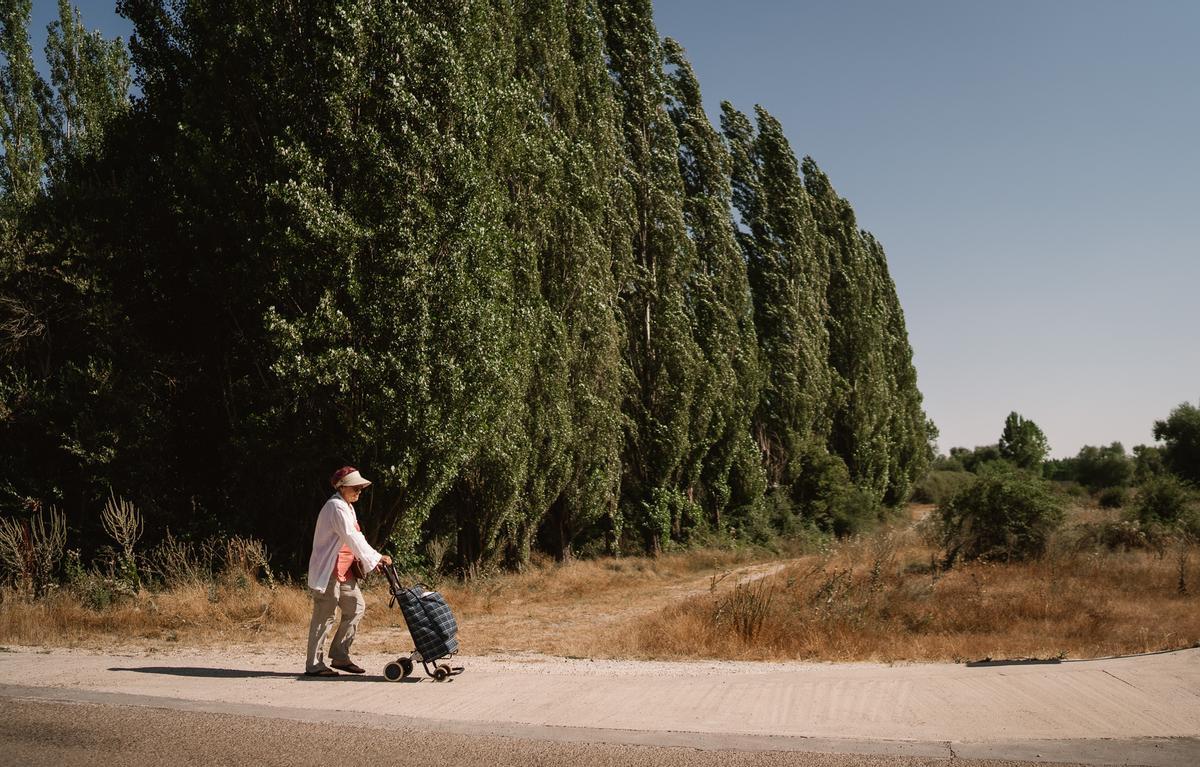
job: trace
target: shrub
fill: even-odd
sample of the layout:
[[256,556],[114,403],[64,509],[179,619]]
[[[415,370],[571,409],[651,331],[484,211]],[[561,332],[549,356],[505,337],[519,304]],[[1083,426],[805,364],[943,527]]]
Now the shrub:
[[1049,537],[1061,524],[1064,518],[1063,503],[1051,490],[1048,483],[1025,472],[995,472],[980,477],[959,491],[947,502],[939,506],[939,537],[949,568],[959,556],[966,559],[1019,560],[1039,557],[1044,551]]
[[[842,537],[862,532],[876,525],[882,519],[882,509],[879,499],[872,493],[855,485],[844,461],[838,456],[831,454],[822,447],[805,446],[797,463],[797,474],[790,486],[790,499],[793,509],[823,532]],[[787,536],[793,533],[789,529],[780,529],[781,534]]]
[[1162,550],[1168,541],[1162,525],[1155,525],[1145,528],[1135,519],[1120,520],[1081,524],[1075,527],[1075,547],[1079,550],[1090,550],[1098,548],[1121,551],[1149,549]]
[[169,588],[207,582],[212,580],[217,543],[211,540],[197,544],[190,541],[177,538],[168,530],[163,540],[149,552],[147,559],[149,570],[158,576],[159,580]]
[[1194,495],[1189,486],[1173,475],[1165,474],[1148,480],[1140,487],[1133,511],[1136,518],[1143,526],[1156,525],[1174,526],[1193,534],[1200,534],[1200,515],[1197,511]]
[[55,586],[54,575],[65,552],[66,536],[66,516],[51,506],[48,521],[40,509],[27,521],[0,518],[0,569],[36,600],[43,597]]
[[1051,484],[1052,489],[1059,495],[1065,498],[1072,499],[1080,499],[1086,497],[1088,494],[1085,488],[1076,481],[1053,481]]
[[1122,487],[1108,487],[1100,491],[1097,497],[1098,503],[1101,508],[1119,508],[1125,505],[1126,499],[1126,490]]
[[949,500],[955,493],[974,479],[973,475],[964,471],[942,470],[934,470],[925,475],[915,486],[912,497],[913,502],[940,504]]

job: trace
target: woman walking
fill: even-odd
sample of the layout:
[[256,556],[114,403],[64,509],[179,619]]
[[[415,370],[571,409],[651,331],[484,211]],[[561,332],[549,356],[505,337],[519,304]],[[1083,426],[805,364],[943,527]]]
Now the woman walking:
[[[335,492],[321,508],[316,524],[307,580],[313,596],[313,610],[309,631],[305,674],[311,676],[338,676],[336,669],[356,674],[366,672],[350,659],[350,649],[359,623],[365,610],[365,604],[357,579],[382,564],[391,564],[391,558],[378,552],[368,544],[359,527],[353,505],[370,484],[354,467],[345,466],[330,477]],[[324,661],[324,645],[334,621],[336,608],[341,608],[341,618],[329,648],[329,665]]]

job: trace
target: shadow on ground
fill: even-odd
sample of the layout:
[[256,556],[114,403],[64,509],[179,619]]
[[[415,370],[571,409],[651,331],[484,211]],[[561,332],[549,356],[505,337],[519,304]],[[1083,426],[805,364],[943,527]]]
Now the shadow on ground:
[[[175,676],[231,679],[236,678],[292,678],[307,681],[320,681],[337,680],[362,682],[367,681],[377,682],[382,680],[383,676],[340,674],[336,677],[309,677],[300,672],[295,673],[274,671],[217,668],[195,667],[170,667],[155,666],[130,668],[114,667],[107,669],[108,671],[171,675]],[[421,680],[407,677],[403,682],[416,682]]]

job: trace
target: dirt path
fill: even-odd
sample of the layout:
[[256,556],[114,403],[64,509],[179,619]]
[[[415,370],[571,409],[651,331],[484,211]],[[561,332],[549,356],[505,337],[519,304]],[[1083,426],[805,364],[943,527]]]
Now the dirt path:
[[[564,588],[556,599],[541,593],[515,595],[499,592],[489,597],[486,592],[481,604],[468,603],[465,610],[457,605],[463,648],[474,654],[512,653],[517,646],[521,651],[580,658],[605,654],[599,648],[611,646],[611,634],[625,631],[641,617],[656,613],[675,603],[710,592],[723,593],[739,584],[752,582],[778,573],[798,560],[787,559],[728,568],[699,576],[647,571],[642,578],[620,578],[589,588]],[[383,633],[367,638],[373,632],[364,632],[363,646],[382,651],[405,639],[405,629],[394,619]],[[562,577],[571,578],[569,570]]]

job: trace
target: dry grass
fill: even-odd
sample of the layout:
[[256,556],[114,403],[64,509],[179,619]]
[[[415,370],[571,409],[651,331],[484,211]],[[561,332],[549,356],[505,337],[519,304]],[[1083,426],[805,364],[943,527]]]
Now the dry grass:
[[[988,658],[1094,657],[1193,646],[1200,642],[1200,556],[1195,548],[1176,548],[1161,556],[1154,552],[1079,552],[1065,545],[1040,561],[1028,563],[971,563],[940,573],[929,549],[910,535],[891,535],[854,542],[825,557],[810,557],[771,577],[757,592],[746,590],[734,595],[698,595],[628,627],[613,654],[661,658],[813,659],[838,661],[969,660]],[[749,604],[739,609],[764,608],[766,615],[751,633],[730,615],[733,598]]]
[[293,639],[298,626],[301,638],[306,630],[312,602],[301,589],[284,587],[271,589],[255,581],[225,579],[216,583],[182,585],[163,592],[140,591],[99,610],[88,607],[78,594],[63,589],[42,601],[30,602],[6,598],[0,606],[0,642],[32,646],[74,646],[108,648],[178,644],[201,646],[216,643],[268,643]]
[[[918,524],[839,545],[833,551],[779,560],[763,552],[697,551],[660,557],[537,563],[524,571],[436,584],[457,612],[464,653],[538,652],[576,657],[796,659],[893,661],[1036,657],[1085,657],[1191,646],[1200,639],[1200,549],[1174,547],[1163,552],[1078,550],[1077,535],[1065,534],[1044,560],[1025,564],[967,564],[942,573]],[[8,593],[0,607],[0,642],[25,645],[66,645],[104,648],[254,645],[302,655],[311,603],[302,585],[265,585],[256,552],[250,552],[215,582],[182,579],[166,592],[139,591],[99,610],[88,608],[78,592],[63,590],[35,603]],[[363,652],[405,651],[410,645],[399,611],[386,609],[386,582],[377,576],[365,587],[369,606],[356,646]],[[1111,518],[1089,508],[1080,515],[1093,524]],[[925,508],[914,510],[909,519],[924,517]]]

